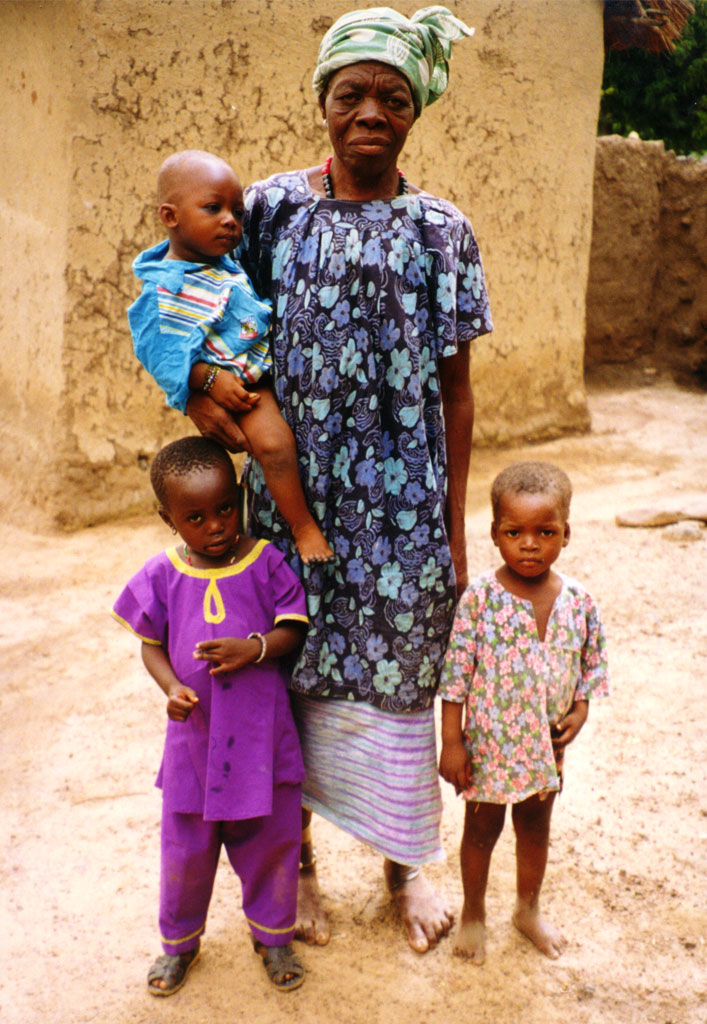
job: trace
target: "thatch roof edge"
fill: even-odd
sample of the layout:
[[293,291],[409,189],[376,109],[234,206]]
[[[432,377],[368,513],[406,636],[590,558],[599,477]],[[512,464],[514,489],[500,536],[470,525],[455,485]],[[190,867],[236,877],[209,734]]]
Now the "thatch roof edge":
[[604,13],[604,28],[606,49],[624,49],[635,47],[658,53],[673,52],[677,40],[680,36],[689,17],[695,11],[691,0],[605,0]]

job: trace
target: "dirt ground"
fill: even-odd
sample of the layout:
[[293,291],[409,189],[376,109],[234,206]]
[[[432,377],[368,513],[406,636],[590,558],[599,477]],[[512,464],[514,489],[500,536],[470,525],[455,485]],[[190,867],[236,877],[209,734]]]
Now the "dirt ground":
[[[159,795],[152,785],[161,749],[165,702],[142,668],[137,643],[107,615],[120,587],[145,559],[172,540],[155,516],[105,525],[70,535],[34,535],[8,527],[5,552],[12,556],[0,594],[2,661],[2,785],[0,885],[3,910],[0,1018],[4,1024],[157,1024],[342,1022],[346,1024],[542,1024],[552,1019],[582,1024],[697,1024],[705,1021],[706,817],[702,705],[694,694],[707,677],[706,530],[690,540],[670,540],[665,529],[617,528],[615,514],[651,504],[671,505],[707,489],[707,397],[658,383],[650,387],[596,390],[590,395],[593,433],[524,449],[475,452],[467,514],[471,571],[482,571],[498,562],[488,536],[488,484],[499,468],[521,456],[560,462],[574,480],[573,537],[557,566],[584,581],[602,607],[608,636],[614,695],[592,707],[587,725],[566,758],[566,789],[556,806],[544,907],[570,939],[563,958],[551,963],[515,932],[510,922],[514,884],[513,834],[506,828],[493,859],[489,892],[488,961],[480,969],[454,958],[449,939],[423,957],[409,950],[383,887],[378,856],[323,821],[315,820],[321,879],[334,930],[327,948],[300,947],[308,972],[304,988],[286,996],[273,990],[249,944],[236,880],[221,863],[201,958],[184,989],[170,999],[156,1000],[145,992],[146,970],[159,949],[156,931]],[[456,910],[462,900],[456,854],[464,808],[446,786],[443,838],[448,860],[429,872]]]

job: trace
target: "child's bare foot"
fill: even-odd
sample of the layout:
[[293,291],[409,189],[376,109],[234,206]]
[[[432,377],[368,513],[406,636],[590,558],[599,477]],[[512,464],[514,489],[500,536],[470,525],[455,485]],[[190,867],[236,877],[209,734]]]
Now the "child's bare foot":
[[517,929],[532,941],[538,949],[552,959],[558,958],[566,948],[567,942],[563,935],[541,915],[538,907],[532,908],[522,904],[517,904],[513,917],[513,922]]
[[453,950],[455,954],[467,958],[476,965],[484,964],[486,952],[486,928],[484,922],[479,920],[462,921],[456,933]]
[[334,553],[315,522],[311,520],[310,522],[293,531],[296,546],[303,564],[331,562],[334,558]]
[[384,872],[388,888],[399,910],[407,931],[409,944],[416,952],[424,953],[451,929],[455,917],[447,909],[442,900],[419,869],[415,869],[401,865],[386,859],[384,863]]
[[312,866],[300,870],[298,885],[297,920],[294,937],[311,945],[326,945],[330,938],[330,927],[328,918],[322,906],[316,871]]

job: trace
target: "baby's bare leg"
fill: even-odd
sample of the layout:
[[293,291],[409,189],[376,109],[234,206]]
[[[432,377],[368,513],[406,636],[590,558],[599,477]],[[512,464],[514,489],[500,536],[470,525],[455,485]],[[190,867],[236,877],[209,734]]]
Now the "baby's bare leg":
[[252,452],[262,466],[267,486],[279,510],[290,526],[298,550],[303,562],[328,561],[333,557],[333,553],[307,507],[299,476],[295,443],[291,430],[281,415],[274,397],[269,389],[263,387],[259,392],[260,398],[258,403],[251,411],[238,415],[238,422],[250,445]]
[[544,800],[537,794],[513,806],[513,822],[516,834],[517,882],[517,901],[513,919],[515,926],[533,942],[540,950],[553,959],[559,957],[566,945],[566,941],[560,932],[540,914],[539,897],[547,862],[551,815],[556,793],[548,793]]
[[485,897],[492,852],[503,828],[505,813],[505,805],[485,803],[467,803],[460,855],[464,902],[460,924],[456,937],[454,951],[478,965],[484,963],[486,943],[485,910]]

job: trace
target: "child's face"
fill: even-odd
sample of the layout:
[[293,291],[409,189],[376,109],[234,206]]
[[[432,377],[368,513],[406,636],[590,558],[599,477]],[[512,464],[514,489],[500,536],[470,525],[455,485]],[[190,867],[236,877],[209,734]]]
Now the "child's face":
[[212,263],[238,246],[242,236],[243,190],[231,167],[220,161],[205,161],[185,170],[185,179],[175,202],[162,204],[159,215],[170,233],[169,257],[196,263]]
[[170,477],[166,481],[166,507],[160,510],[161,517],[169,525],[174,527],[192,552],[208,562],[225,564],[238,537],[238,486],[233,473],[223,466],[198,469],[183,476]]
[[502,495],[499,504],[498,514],[491,527],[491,536],[509,569],[520,577],[530,580],[546,576],[550,568],[569,541],[570,529],[556,496],[549,494],[513,493],[507,492]]

